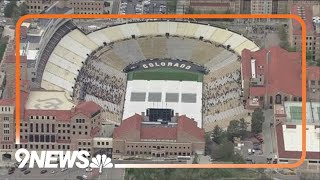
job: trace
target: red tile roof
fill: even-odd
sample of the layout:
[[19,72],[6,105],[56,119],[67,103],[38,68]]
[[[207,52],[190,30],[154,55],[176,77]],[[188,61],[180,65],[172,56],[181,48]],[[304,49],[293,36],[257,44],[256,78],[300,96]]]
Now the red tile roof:
[[142,139],[167,140],[176,140],[177,138],[177,128],[173,127],[144,127],[141,129],[140,138]]
[[90,135],[92,137],[96,137],[100,131],[101,130],[100,127],[97,126],[95,127],[91,130]]
[[[16,63],[16,57],[14,53],[11,53],[7,55],[4,57],[4,63]],[[27,56],[20,56],[20,63],[26,63],[27,59]]]
[[204,129],[201,129],[197,127],[197,123],[193,120],[192,120],[184,115],[179,117],[178,118],[178,131],[182,131],[192,136],[200,141],[205,141],[205,134]]
[[[277,143],[278,153],[279,158],[285,158],[296,159],[300,159],[301,157],[301,151],[287,151],[286,152],[284,143],[283,130],[282,125],[281,123],[276,126]],[[307,152],[306,160],[307,159],[320,159],[320,153],[318,152]]]
[[20,31],[20,37],[21,39],[25,39],[27,37],[28,27],[24,26],[21,26]]
[[[242,75],[245,80],[250,81],[251,77],[251,58],[256,59],[256,74],[263,74],[265,80],[269,79],[268,93],[272,94],[276,94],[282,92],[292,95],[297,96],[301,96],[301,63],[300,65],[301,58],[301,54],[297,52],[289,52],[279,47],[274,47],[267,49],[262,49],[256,52],[252,52],[246,49],[242,51]],[[253,96],[263,96],[265,91],[265,86],[257,88],[258,87],[251,87],[250,90]],[[268,50],[270,53],[270,59],[269,64],[267,68],[266,59]],[[268,68],[270,73],[267,79],[267,70]],[[259,70],[258,66],[263,66],[263,68]]]
[[191,7],[195,6],[197,7],[201,7],[205,6],[209,8],[216,7],[229,7],[230,5],[230,3],[218,3],[202,2],[191,2],[190,5]]
[[[293,14],[297,15],[301,17],[298,12],[298,8],[301,7],[302,11],[305,16],[305,22],[307,31],[307,35],[315,33],[314,32],[314,30],[312,18],[313,14],[313,10],[310,6],[304,5],[293,5],[291,9],[291,14]],[[301,26],[299,22],[295,20],[292,20],[293,34],[296,35],[302,35],[301,30]]]
[[15,99],[0,99],[0,106],[14,106],[15,104]]
[[71,111],[69,110],[44,110],[30,109],[26,109],[25,111],[24,118],[25,120],[29,120],[29,117],[32,116],[55,116],[55,120],[60,121],[70,121],[71,117]]
[[311,66],[307,67],[307,80],[316,80],[314,81],[320,80],[320,67],[318,66]]
[[130,133],[135,132],[140,132],[141,127],[142,117],[141,115],[136,114],[122,121],[121,125],[118,127],[114,129],[113,138],[118,139],[120,139],[126,136],[126,135],[130,135]]
[[85,101],[87,102],[83,102],[79,104],[75,107],[75,114],[80,113],[82,113],[87,116],[90,117],[97,112],[102,109],[102,107],[95,103],[91,101]]
[[143,117],[137,114],[124,120],[120,126],[114,130],[113,139],[127,139],[130,135],[135,136],[139,135],[140,140],[142,139],[146,139],[169,140],[178,140],[178,136],[179,132],[184,132],[200,141],[204,141],[204,130],[197,127],[197,123],[186,116],[182,116],[178,117],[178,125],[174,127],[154,126],[145,125],[147,124],[142,125],[142,121]]

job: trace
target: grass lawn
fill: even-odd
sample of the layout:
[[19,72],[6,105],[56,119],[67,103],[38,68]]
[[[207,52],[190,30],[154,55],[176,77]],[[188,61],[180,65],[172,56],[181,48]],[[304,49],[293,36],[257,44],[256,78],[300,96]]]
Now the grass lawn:
[[156,69],[148,70],[133,72],[128,73],[128,80],[168,80],[187,81],[195,81],[202,82],[203,80],[203,75],[200,73],[191,72],[183,70],[174,69],[170,68],[158,68]]

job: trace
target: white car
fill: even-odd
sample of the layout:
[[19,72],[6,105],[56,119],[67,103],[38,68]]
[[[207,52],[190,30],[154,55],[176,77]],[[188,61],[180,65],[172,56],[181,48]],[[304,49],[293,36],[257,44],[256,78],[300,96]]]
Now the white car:
[[92,168],[88,167],[87,169],[86,167],[86,172],[92,172]]
[[54,174],[57,172],[57,171],[54,170],[49,173]]
[[69,168],[65,168],[61,169],[61,172],[63,172],[67,170]]
[[89,178],[85,175],[81,176],[85,179],[87,179]]

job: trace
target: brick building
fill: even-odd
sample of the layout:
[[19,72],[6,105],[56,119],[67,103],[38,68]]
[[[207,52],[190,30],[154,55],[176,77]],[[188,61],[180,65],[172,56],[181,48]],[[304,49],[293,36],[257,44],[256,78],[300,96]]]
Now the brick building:
[[207,12],[211,10],[213,10],[217,12],[218,13],[223,13],[227,11],[229,11],[233,13],[240,13],[240,0],[190,0],[190,4],[189,5],[191,8],[199,10],[203,12]]
[[143,121],[144,117],[141,115],[136,114],[123,121],[121,125],[115,129],[113,136],[113,158],[119,158],[136,156],[149,157],[165,157],[190,156],[195,153],[202,154],[204,153],[205,143],[204,130],[197,127],[197,123],[185,116],[178,116],[176,122],[169,122],[165,123],[157,122],[149,122]]
[[[302,111],[301,113],[302,103],[300,102],[291,102],[287,101],[282,105],[275,105],[274,110],[274,118],[276,123],[275,130],[277,150],[278,164],[292,164],[296,162],[301,159],[302,143],[302,127],[301,123]],[[320,126],[320,121],[319,117],[320,113],[320,102],[307,102],[306,107],[306,120],[307,124],[306,133],[306,158],[304,162],[299,167],[294,169],[294,171],[313,172],[319,172],[320,168]]]
[[21,109],[20,130],[20,144],[16,144],[15,131],[15,101],[14,99],[4,99],[0,100],[0,135],[1,139],[0,144],[0,161],[13,160],[16,149],[23,148],[30,150],[40,151],[41,150],[86,150],[92,153],[97,152],[94,150],[95,144],[101,144],[94,141],[109,141],[112,146],[112,140],[106,139],[94,140],[95,137],[99,136],[101,128],[101,107],[92,102],[85,102],[75,105],[65,99],[64,92],[48,91],[33,91],[29,92],[21,91],[21,107],[25,107]]
[[241,74],[244,103],[246,103],[247,108],[261,107],[268,108],[272,108],[274,104],[281,104],[285,101],[302,101],[301,78],[301,53],[295,52],[289,52],[279,47],[273,47],[268,49],[262,49],[255,52],[246,49],[242,51],[242,57]]
[[57,1],[51,0],[26,0],[26,2],[28,9],[29,13],[40,13],[54,5],[59,8],[73,8],[75,14],[103,14],[105,5],[103,0],[61,0]]
[[[293,5],[291,9],[290,13],[293,14],[300,16],[305,22],[306,26],[307,34],[306,40],[307,52],[310,52],[311,58],[314,61],[320,61],[320,24],[316,25],[318,24],[313,23],[313,10],[312,6],[306,5]],[[290,19],[289,28],[289,42],[291,46],[296,48],[299,51],[301,51],[301,42],[302,36],[301,27],[300,23],[292,19]]]
[[42,12],[47,9],[53,4],[57,1],[51,0],[26,0],[25,2],[27,6],[29,14],[30,13],[32,13],[37,14]]
[[307,96],[307,100],[314,101],[320,101],[320,67],[318,66],[311,66],[307,67]]
[[103,14],[104,12],[104,1],[102,0],[69,0],[70,7],[74,9],[74,13],[77,14]]
[[284,14],[288,13],[288,6],[289,8],[288,1],[290,0],[241,0],[240,7],[240,13],[245,14]]

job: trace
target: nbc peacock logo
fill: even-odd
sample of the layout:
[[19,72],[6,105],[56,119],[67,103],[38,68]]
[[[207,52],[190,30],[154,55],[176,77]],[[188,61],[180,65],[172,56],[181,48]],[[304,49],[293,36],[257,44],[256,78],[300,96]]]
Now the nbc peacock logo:
[[93,168],[99,168],[99,173],[102,173],[102,169],[105,168],[111,168],[113,167],[113,163],[111,163],[111,158],[107,157],[104,153],[103,155],[97,154],[99,155],[95,155],[97,156],[92,158],[92,162],[90,163],[90,167]]

